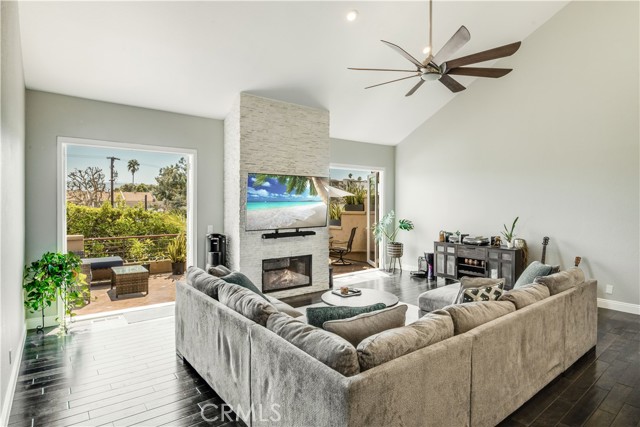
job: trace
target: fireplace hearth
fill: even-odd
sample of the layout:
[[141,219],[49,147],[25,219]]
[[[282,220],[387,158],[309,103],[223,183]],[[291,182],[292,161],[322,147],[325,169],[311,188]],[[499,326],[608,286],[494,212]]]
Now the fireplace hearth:
[[303,255],[305,256],[286,257],[280,258],[266,259],[262,261],[262,291],[266,293],[279,291],[289,289],[304,287],[312,285],[312,255]]

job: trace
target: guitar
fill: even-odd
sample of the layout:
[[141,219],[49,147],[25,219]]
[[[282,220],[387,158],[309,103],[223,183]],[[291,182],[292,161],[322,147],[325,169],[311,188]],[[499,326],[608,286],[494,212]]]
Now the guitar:
[[543,237],[543,241],[542,243],[543,247],[542,251],[541,262],[543,264],[545,264],[546,254],[546,248],[549,242],[549,237],[545,237],[547,236]]
[[574,261],[575,267],[578,267],[580,263],[582,258],[580,256],[576,256]]

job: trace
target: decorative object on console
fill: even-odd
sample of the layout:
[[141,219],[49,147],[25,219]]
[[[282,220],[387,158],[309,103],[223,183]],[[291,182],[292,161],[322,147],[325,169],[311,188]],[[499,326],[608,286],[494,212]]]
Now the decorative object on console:
[[501,245],[501,237],[499,236],[492,236],[491,239],[491,246],[494,247],[500,247]]
[[344,319],[356,316],[360,314],[367,313],[386,308],[386,305],[382,303],[377,303],[375,304],[363,307],[348,307],[340,306],[318,307],[311,307],[307,308],[306,313],[308,324],[317,327],[322,327],[323,323],[327,321],[334,320]]
[[501,232],[504,237],[506,242],[507,248],[512,248],[513,246],[513,240],[515,236],[514,230],[519,217],[516,217],[510,229],[507,228],[506,224],[503,224],[504,230],[506,231]]
[[279,175],[259,173],[249,173],[247,180],[247,195],[245,231],[251,231],[306,228],[313,227],[326,227],[329,201],[328,196],[328,178],[322,177],[287,175]]
[[473,237],[469,236],[467,236],[462,239],[462,243],[471,245],[484,246],[489,245],[490,241],[490,239],[482,236],[477,236]]
[[428,56],[421,62],[400,47],[392,43],[380,40],[412,63],[415,69],[348,68],[352,70],[402,72],[413,73],[405,77],[366,87],[365,89],[379,86],[398,81],[417,77],[421,79],[404,96],[411,96],[426,81],[439,81],[454,93],[464,90],[465,87],[449,75],[460,75],[480,77],[499,78],[509,73],[513,69],[493,68],[463,67],[467,65],[492,60],[509,56],[513,54],[519,49],[521,42],[517,42],[477,53],[452,60],[448,59],[470,40],[470,34],[466,27],[462,26],[457,31],[445,44],[436,55],[433,55],[432,34],[432,0],[429,0],[429,43],[424,52]]
[[[403,254],[403,244],[395,240],[399,231],[401,230],[410,231],[414,229],[412,221],[405,219],[399,219],[396,227],[394,223],[395,217],[395,212],[392,210],[384,215],[381,220],[373,225],[373,233],[377,242],[382,242],[383,238],[387,237],[387,254],[390,259],[388,271],[391,271],[392,262],[395,271],[395,259],[399,261]],[[389,227],[391,227],[392,231],[389,231]],[[401,262],[400,263],[400,269],[402,269]]]

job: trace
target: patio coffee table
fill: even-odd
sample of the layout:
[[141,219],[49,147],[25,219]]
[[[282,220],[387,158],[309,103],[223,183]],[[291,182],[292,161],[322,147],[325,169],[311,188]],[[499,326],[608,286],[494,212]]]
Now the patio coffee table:
[[111,289],[116,288],[116,298],[122,294],[145,292],[148,296],[148,287],[149,271],[140,265],[130,265],[132,266],[112,267]]
[[362,291],[362,295],[347,297],[343,297],[333,294],[332,291],[325,292],[321,297],[322,301],[329,305],[335,306],[356,307],[362,307],[372,305],[378,303],[383,303],[388,307],[394,306],[399,302],[398,297],[388,292],[371,289],[357,288]]

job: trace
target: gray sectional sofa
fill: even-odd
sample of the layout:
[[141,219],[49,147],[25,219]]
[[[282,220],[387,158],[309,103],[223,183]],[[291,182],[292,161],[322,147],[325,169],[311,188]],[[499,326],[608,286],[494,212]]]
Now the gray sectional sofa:
[[[452,317],[456,335],[351,376],[345,376],[311,356],[264,326],[241,315],[248,306],[233,309],[184,282],[178,282],[176,297],[176,350],[240,416],[249,426],[354,426],[494,426],[510,414],[597,344],[596,280],[585,281],[581,273],[550,279],[551,295],[524,307],[520,296],[493,303],[474,303],[448,307],[440,314]],[[270,415],[274,404],[278,416]],[[221,294],[220,299],[228,304],[229,299]],[[268,308],[270,314],[279,310]],[[488,318],[482,310],[491,312]]]

